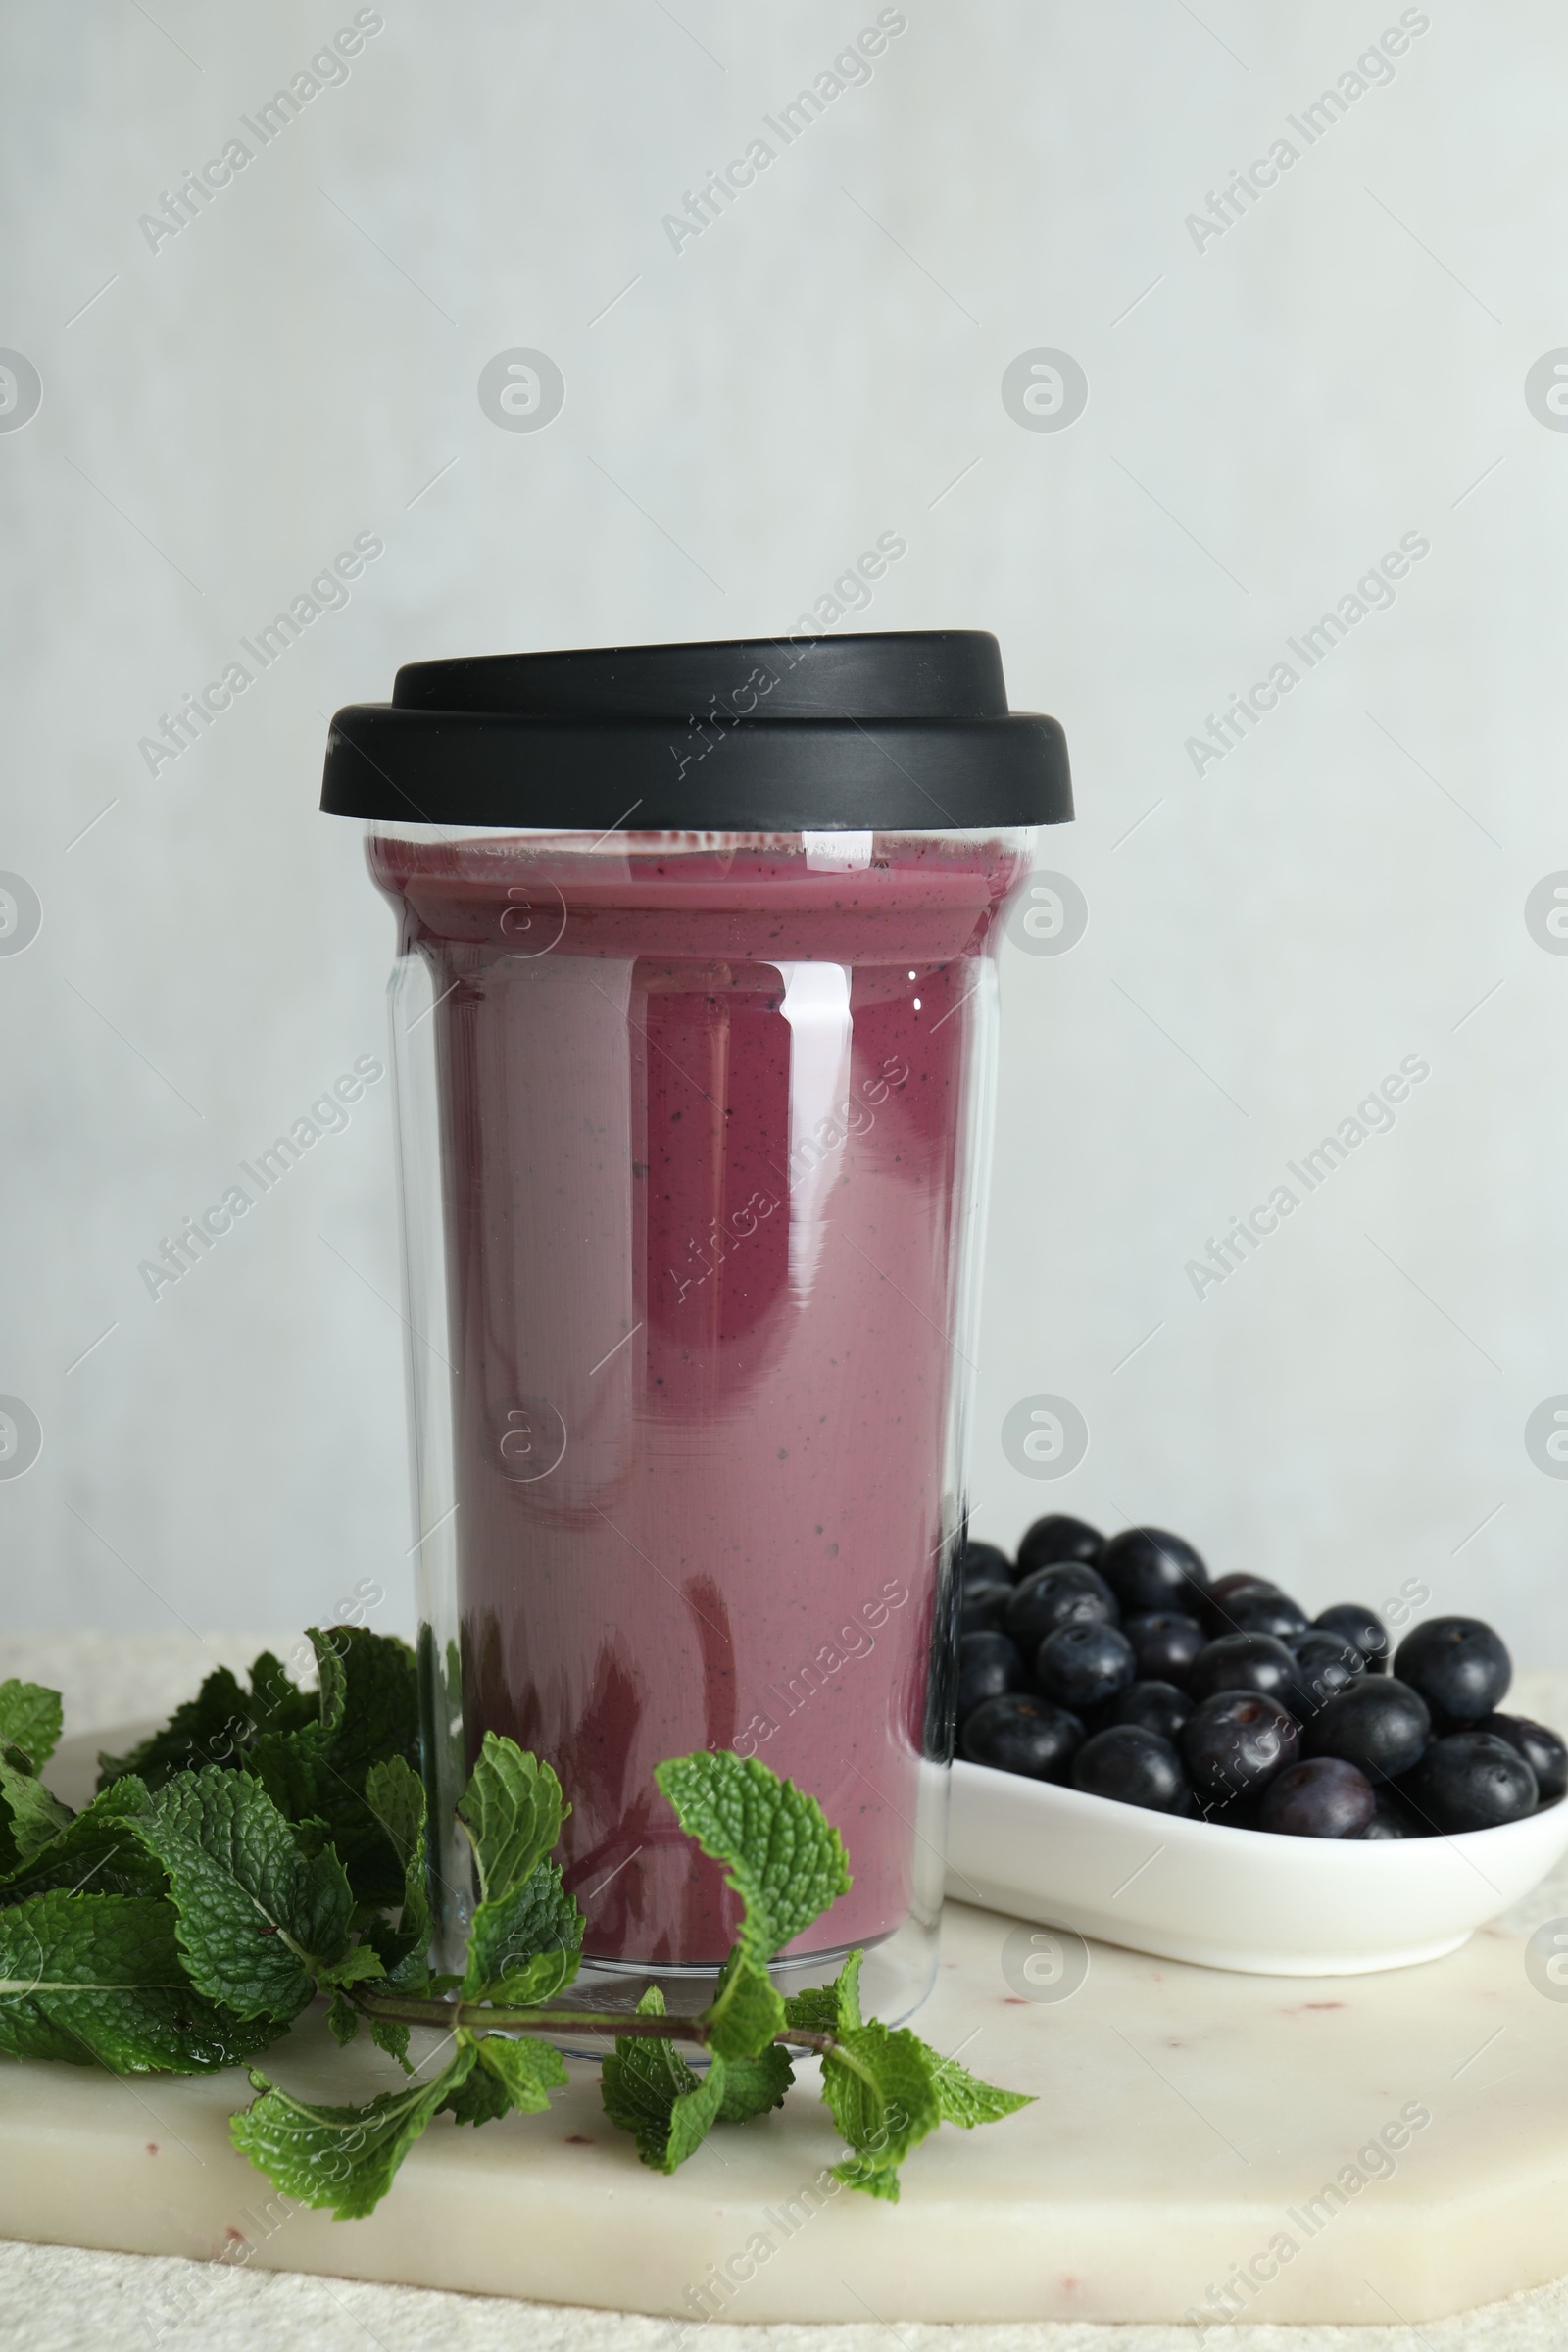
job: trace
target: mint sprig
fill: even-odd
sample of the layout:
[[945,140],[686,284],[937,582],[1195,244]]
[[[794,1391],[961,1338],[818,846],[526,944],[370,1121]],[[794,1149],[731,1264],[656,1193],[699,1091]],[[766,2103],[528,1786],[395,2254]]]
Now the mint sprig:
[[0,2051],[127,2071],[199,2072],[251,2061],[279,2041],[312,1999],[325,2000],[332,2035],[346,2043],[362,2029],[405,2069],[405,2082],[359,2106],[310,2103],[256,2070],[254,2102],[232,2119],[232,2140],[287,2195],[346,2219],[372,2211],[410,2149],[439,2114],[466,2126],[542,2113],[568,2076],[556,2041],[613,2034],[601,2074],[604,2110],[652,2169],[672,2173],[717,2125],[748,2123],[783,2105],[795,2082],[793,2052],[821,2060],[821,2093],[846,2143],[836,2177],[874,2197],[896,2200],[906,2155],[944,2121],[971,2130],[1028,2102],[976,2078],[911,2034],[862,2017],[858,1951],[831,1983],[783,1997],[773,1966],[851,1887],[844,1843],[813,1798],[755,1760],[706,1750],[660,1764],[654,1777],[684,1834],[723,1869],[738,1911],[734,1943],[699,2015],[671,2018],[656,1985],[629,2015],[560,2002],[577,1975],[585,1922],[553,1855],[569,1807],[550,1764],[487,1734],[456,1811],[472,1850],[478,1892],[461,1976],[433,1973],[427,1791],[419,1774],[418,1677],[408,1645],[358,1627],[312,1631],[318,1688],[305,1690],[266,1652],[245,1683],[220,1668],[162,1730],[125,1756],[101,1758],[100,1794],[74,1817],[38,1777],[61,1732],[59,1697],[35,1685],[0,1682]]

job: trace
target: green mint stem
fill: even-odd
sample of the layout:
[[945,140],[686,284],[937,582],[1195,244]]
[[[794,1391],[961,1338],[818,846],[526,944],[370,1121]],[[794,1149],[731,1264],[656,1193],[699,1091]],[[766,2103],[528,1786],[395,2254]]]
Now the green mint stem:
[[[390,2022],[448,2030],[463,2028],[563,2035],[589,2031],[606,2031],[619,2037],[677,2040],[705,2045],[710,2030],[699,2019],[538,2007],[509,2008],[486,2004],[386,1994],[364,1983],[349,1987],[349,1998],[365,2015]],[[791,2027],[773,2036],[773,2041],[825,2055],[838,2049],[836,2037],[829,2034]]]

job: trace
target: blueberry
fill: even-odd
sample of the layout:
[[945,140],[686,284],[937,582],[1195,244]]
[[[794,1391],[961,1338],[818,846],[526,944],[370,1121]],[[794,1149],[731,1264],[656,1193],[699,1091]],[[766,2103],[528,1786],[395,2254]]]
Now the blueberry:
[[959,1633],[963,1635],[982,1630],[1002,1630],[1014,1590],[1011,1583],[989,1580],[964,1582],[959,1592]]
[[1035,1662],[1035,1679],[1047,1697],[1075,1711],[1094,1706],[1118,1695],[1136,1680],[1134,1653],[1126,1636],[1117,1628],[1102,1622],[1079,1621],[1061,1626],[1041,1643]]
[[1245,1588],[1227,1596],[1217,1612],[1229,1627],[1237,1633],[1260,1634],[1283,1640],[1290,1633],[1304,1630],[1307,1624],[1304,1613],[1296,1602],[1275,1589],[1258,1583]]
[[970,1541],[960,1550],[958,1564],[960,1577],[965,1586],[976,1583],[1012,1583],[1017,1575],[1014,1564],[1004,1551],[992,1544]]
[[1510,1742],[1493,1734],[1472,1729],[1436,1740],[1402,1786],[1417,1814],[1439,1832],[1451,1834],[1487,1828],[1519,1819],[1537,1808],[1539,1792],[1536,1777],[1529,1763]]
[[1139,1677],[1182,1683],[1207,1639],[1197,1618],[1170,1611],[1158,1611],[1127,1618],[1123,1628],[1133,1645]]
[[1098,1565],[1127,1615],[1174,1610],[1192,1613],[1198,1596],[1207,1589],[1207,1571],[1199,1553],[1178,1536],[1153,1528],[1131,1528],[1107,1540]]
[[1173,1741],[1193,1711],[1195,1703],[1189,1694],[1166,1681],[1141,1680],[1134,1683],[1110,1703],[1107,1713],[1112,1724],[1139,1726]]
[[1115,1599],[1108,1586],[1093,1567],[1079,1563],[1065,1563],[1033,1572],[1012,1590],[1004,1628],[1031,1656],[1046,1637],[1067,1623],[1087,1621],[1114,1624],[1117,1614]]
[[1001,1632],[979,1631],[962,1636],[958,1645],[958,1668],[956,1711],[960,1724],[982,1701],[1010,1692],[1029,1690],[1031,1684],[1028,1664],[1020,1648]]
[[1263,1693],[1248,1690],[1223,1690],[1200,1702],[1181,1733],[1179,1747],[1196,1788],[1210,1801],[1243,1797],[1298,1758],[1299,1733],[1294,1720],[1281,1705]]
[[1231,1573],[1211,1584],[1201,1596],[1201,1616],[1219,1631],[1233,1630],[1227,1612],[1231,1600],[1241,1592],[1253,1591],[1279,1593],[1277,1586],[1251,1572]]
[[1315,1627],[1336,1633],[1359,1649],[1372,1672],[1388,1672],[1391,1643],[1387,1628],[1378,1613],[1357,1603],[1340,1603],[1320,1611],[1314,1622]]
[[1171,1741],[1152,1731],[1127,1723],[1102,1731],[1089,1739],[1072,1759],[1071,1784],[1085,1792],[1156,1811],[1179,1814],[1191,1810],[1192,1796],[1179,1754]]
[[982,1702],[964,1722],[959,1743],[963,1756],[971,1762],[1006,1772],[1044,1780],[1064,1782],[1072,1755],[1084,1740],[1083,1726],[1073,1715],[1040,1697],[1028,1694],[1005,1694]]
[[1326,1703],[1366,1672],[1366,1658],[1357,1646],[1329,1630],[1309,1629],[1288,1642],[1296,1662],[1296,1672],[1286,1700],[1300,1722],[1308,1721]]
[[1021,1577],[1048,1566],[1068,1562],[1096,1563],[1105,1543],[1102,1533],[1080,1519],[1064,1514],[1050,1514],[1035,1521],[1024,1534],[1018,1545],[1018,1573]]
[[1279,1772],[1267,1785],[1259,1805],[1258,1828],[1275,1834],[1327,1838],[1362,1838],[1375,1816],[1377,1801],[1371,1782],[1353,1765],[1332,1756],[1299,1761]]
[[1529,1719],[1494,1713],[1483,1719],[1476,1729],[1503,1738],[1531,1765],[1536,1777],[1541,1804],[1556,1803],[1568,1790],[1568,1748],[1554,1732]]
[[1426,1825],[1418,1821],[1407,1805],[1386,1786],[1379,1786],[1375,1791],[1376,1801],[1372,1819],[1361,1834],[1363,1841],[1391,1841],[1428,1835]]
[[1297,1671],[1296,1659],[1282,1642],[1261,1633],[1233,1633],[1206,1643],[1189,1671],[1186,1684],[1196,1700],[1205,1700],[1220,1691],[1244,1690],[1263,1693],[1287,1703]]
[[1420,1693],[1434,1712],[1454,1723],[1473,1724],[1495,1709],[1508,1689],[1512,1662],[1499,1637],[1482,1621],[1460,1616],[1432,1618],[1411,1631],[1400,1643],[1394,1660],[1396,1674]]
[[1238,1591],[1251,1587],[1277,1591],[1278,1587],[1251,1571],[1230,1573],[1210,1583],[1206,1596],[1209,1602],[1216,1605]]
[[1362,1676],[1327,1702],[1304,1732],[1304,1744],[1308,1754],[1336,1756],[1356,1765],[1374,1783],[1396,1778],[1416,1764],[1431,1739],[1431,1712],[1420,1694],[1399,1679]]

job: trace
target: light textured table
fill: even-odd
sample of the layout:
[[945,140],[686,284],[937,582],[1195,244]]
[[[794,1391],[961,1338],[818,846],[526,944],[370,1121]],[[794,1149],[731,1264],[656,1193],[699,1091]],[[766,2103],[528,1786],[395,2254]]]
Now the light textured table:
[[[218,2346],[377,2342],[389,2348],[442,2341],[456,2348],[673,2346],[677,2332],[668,2321],[173,2259],[85,2252],[69,2246],[0,2245],[0,2302],[5,2337],[37,2352],[66,2352],[137,2340]],[[260,1641],[218,1637],[206,1650],[193,1640],[76,1636],[16,1639],[0,1643],[0,1674],[24,1673],[66,1690],[69,1731],[81,1734],[168,1708],[219,1658],[243,1664]],[[870,2318],[819,2326],[711,2324],[690,2337],[710,2352],[831,2352],[831,2348],[900,2342],[911,2352],[984,2345],[1019,2352],[1160,2352],[1198,2344],[1197,2331],[1167,2324],[1111,2326],[1073,2322],[938,2326],[896,2319],[892,2328]],[[1558,2347],[1568,2341],[1568,2285],[1559,2284],[1420,2328],[1242,2326],[1211,2331],[1209,2340],[1246,2352],[1274,2347],[1308,2352],[1331,2346],[1457,2352],[1457,2347]],[[1544,1887],[1533,1907],[1536,1918],[1568,1910],[1568,1891]],[[1257,1981],[1236,1980],[1238,2010],[1261,2010]],[[1560,1693],[1536,1686],[1527,1696],[1534,1711],[1555,1714]],[[1549,2042],[1530,2053],[1531,2080],[1552,2072]],[[1537,2124],[1550,2128],[1550,2094],[1535,2099]],[[1426,2005],[1418,1988],[1424,1970],[1410,1977],[1411,2007]],[[1258,2071],[1259,2103],[1269,2100],[1267,2075]],[[1106,1954],[1105,1977],[1128,1965]],[[1454,1979],[1454,2001],[1462,2007],[1462,1970]],[[1518,2030],[1528,2033],[1540,2022],[1524,2014]],[[1471,1993],[1488,1997],[1478,1975]],[[1485,2129],[1485,2102],[1474,2111]]]

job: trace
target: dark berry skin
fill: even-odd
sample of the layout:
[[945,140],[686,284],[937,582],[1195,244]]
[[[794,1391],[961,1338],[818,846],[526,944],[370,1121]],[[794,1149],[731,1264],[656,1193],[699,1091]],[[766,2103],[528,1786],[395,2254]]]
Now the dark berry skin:
[[1017,1574],[1014,1564],[1007,1554],[998,1546],[982,1542],[968,1542],[959,1555],[959,1573],[963,1584],[1014,1582]]
[[1395,1675],[1419,1691],[1433,1712],[1453,1724],[1474,1724],[1497,1708],[1511,1681],[1511,1659],[1496,1632],[1481,1621],[1457,1615],[1431,1619],[1413,1629],[1400,1643],[1394,1660]]
[[1032,1687],[1028,1663],[1019,1647],[1001,1632],[981,1631],[964,1635],[959,1641],[956,1714],[960,1725],[980,1702],[1008,1692],[1026,1691]]
[[1385,1786],[1379,1786],[1375,1792],[1376,1802],[1372,1819],[1361,1835],[1363,1841],[1395,1841],[1428,1835],[1426,1825],[1419,1821],[1404,1802]]
[[1205,1644],[1206,1635],[1196,1618],[1175,1612],[1161,1611],[1129,1617],[1122,1627],[1133,1646],[1139,1678],[1183,1683],[1199,1653]]
[[1010,1583],[983,1580],[963,1583],[959,1594],[959,1630],[961,1635],[983,1630],[1002,1630],[1014,1590]]
[[1048,1566],[1068,1562],[1097,1563],[1105,1543],[1102,1533],[1080,1519],[1064,1514],[1049,1514],[1033,1522],[1019,1543],[1017,1574],[1020,1578]]
[[1277,1594],[1280,1589],[1269,1581],[1250,1572],[1231,1573],[1212,1584],[1202,1595],[1200,1612],[1205,1622],[1216,1632],[1234,1630],[1228,1615],[1229,1605],[1233,1598],[1245,1592],[1264,1592]]
[[1234,1592],[1248,1587],[1263,1587],[1270,1590],[1279,1590],[1266,1579],[1261,1578],[1251,1571],[1230,1573],[1210,1583],[1207,1597],[1211,1603],[1217,1604]]
[[1065,1563],[1033,1572],[1012,1590],[1004,1628],[1030,1655],[1049,1635],[1071,1622],[1115,1623],[1117,1615],[1115,1599],[1108,1587],[1092,1566],[1080,1563]]
[[1357,1766],[1375,1785],[1410,1771],[1431,1740],[1431,1713],[1419,1693],[1398,1679],[1363,1675],[1324,1705],[1304,1731],[1303,1743],[1308,1754],[1337,1756]]
[[1358,1838],[1365,1835],[1376,1813],[1377,1799],[1371,1782],[1354,1766],[1333,1756],[1302,1760],[1281,1771],[1265,1788],[1259,1805],[1257,1826],[1263,1831],[1290,1836],[1334,1838]]
[[1455,1834],[1496,1826],[1522,1818],[1537,1808],[1539,1792],[1535,1775],[1526,1759],[1505,1739],[1472,1729],[1434,1740],[1404,1783],[1402,1790],[1419,1815],[1441,1834]]
[[1230,1796],[1202,1797],[1196,1800],[1196,1809],[1208,1826],[1253,1830],[1257,1830],[1261,1790],[1254,1788]]
[[1331,1631],[1312,1629],[1289,1642],[1297,1667],[1286,1701],[1300,1722],[1307,1722],[1330,1700],[1366,1672],[1366,1660],[1359,1648]]
[[1192,1794],[1176,1747],[1154,1732],[1130,1724],[1111,1727],[1089,1738],[1074,1757],[1071,1769],[1072,1786],[1085,1792],[1156,1811],[1179,1814],[1191,1810]]
[[1064,1625],[1042,1642],[1035,1662],[1035,1679],[1042,1692],[1061,1706],[1078,1712],[1115,1697],[1137,1679],[1132,1646],[1120,1629],[1101,1622],[1081,1621]]
[[1296,1602],[1272,1588],[1253,1586],[1232,1593],[1221,1606],[1220,1613],[1228,1626],[1236,1632],[1262,1634],[1280,1639],[1305,1628],[1308,1620]]
[[1006,1772],[1047,1781],[1065,1782],[1072,1755],[1083,1741],[1083,1726],[1074,1716],[1043,1698],[1028,1694],[1005,1694],[982,1702],[964,1722],[959,1742],[961,1753],[968,1761]]
[[1530,1765],[1536,1776],[1540,1802],[1544,1805],[1557,1802],[1568,1790],[1568,1748],[1554,1732],[1529,1719],[1494,1713],[1483,1719],[1475,1728],[1505,1740]]
[[1371,1672],[1387,1672],[1392,1645],[1387,1627],[1375,1611],[1355,1603],[1340,1603],[1320,1611],[1313,1622],[1315,1627],[1338,1634],[1359,1649]]
[[1255,1633],[1238,1633],[1222,1636],[1204,1646],[1189,1671],[1186,1685],[1196,1700],[1205,1700],[1219,1691],[1244,1690],[1259,1692],[1288,1703],[1287,1694],[1294,1686],[1298,1663],[1284,1643],[1271,1636]]
[[1298,1759],[1299,1734],[1294,1719],[1274,1699],[1252,1690],[1223,1690],[1200,1702],[1184,1728],[1178,1744],[1195,1787],[1208,1801],[1239,1798],[1259,1788],[1275,1774]]
[[1141,1680],[1134,1683],[1111,1703],[1108,1712],[1111,1723],[1136,1726],[1157,1734],[1174,1742],[1196,1704],[1190,1694],[1167,1682],[1158,1680]]
[[1107,1540],[1098,1564],[1126,1615],[1167,1611],[1194,1613],[1198,1598],[1208,1587],[1207,1571],[1200,1554],[1180,1537],[1154,1528],[1130,1528]]

